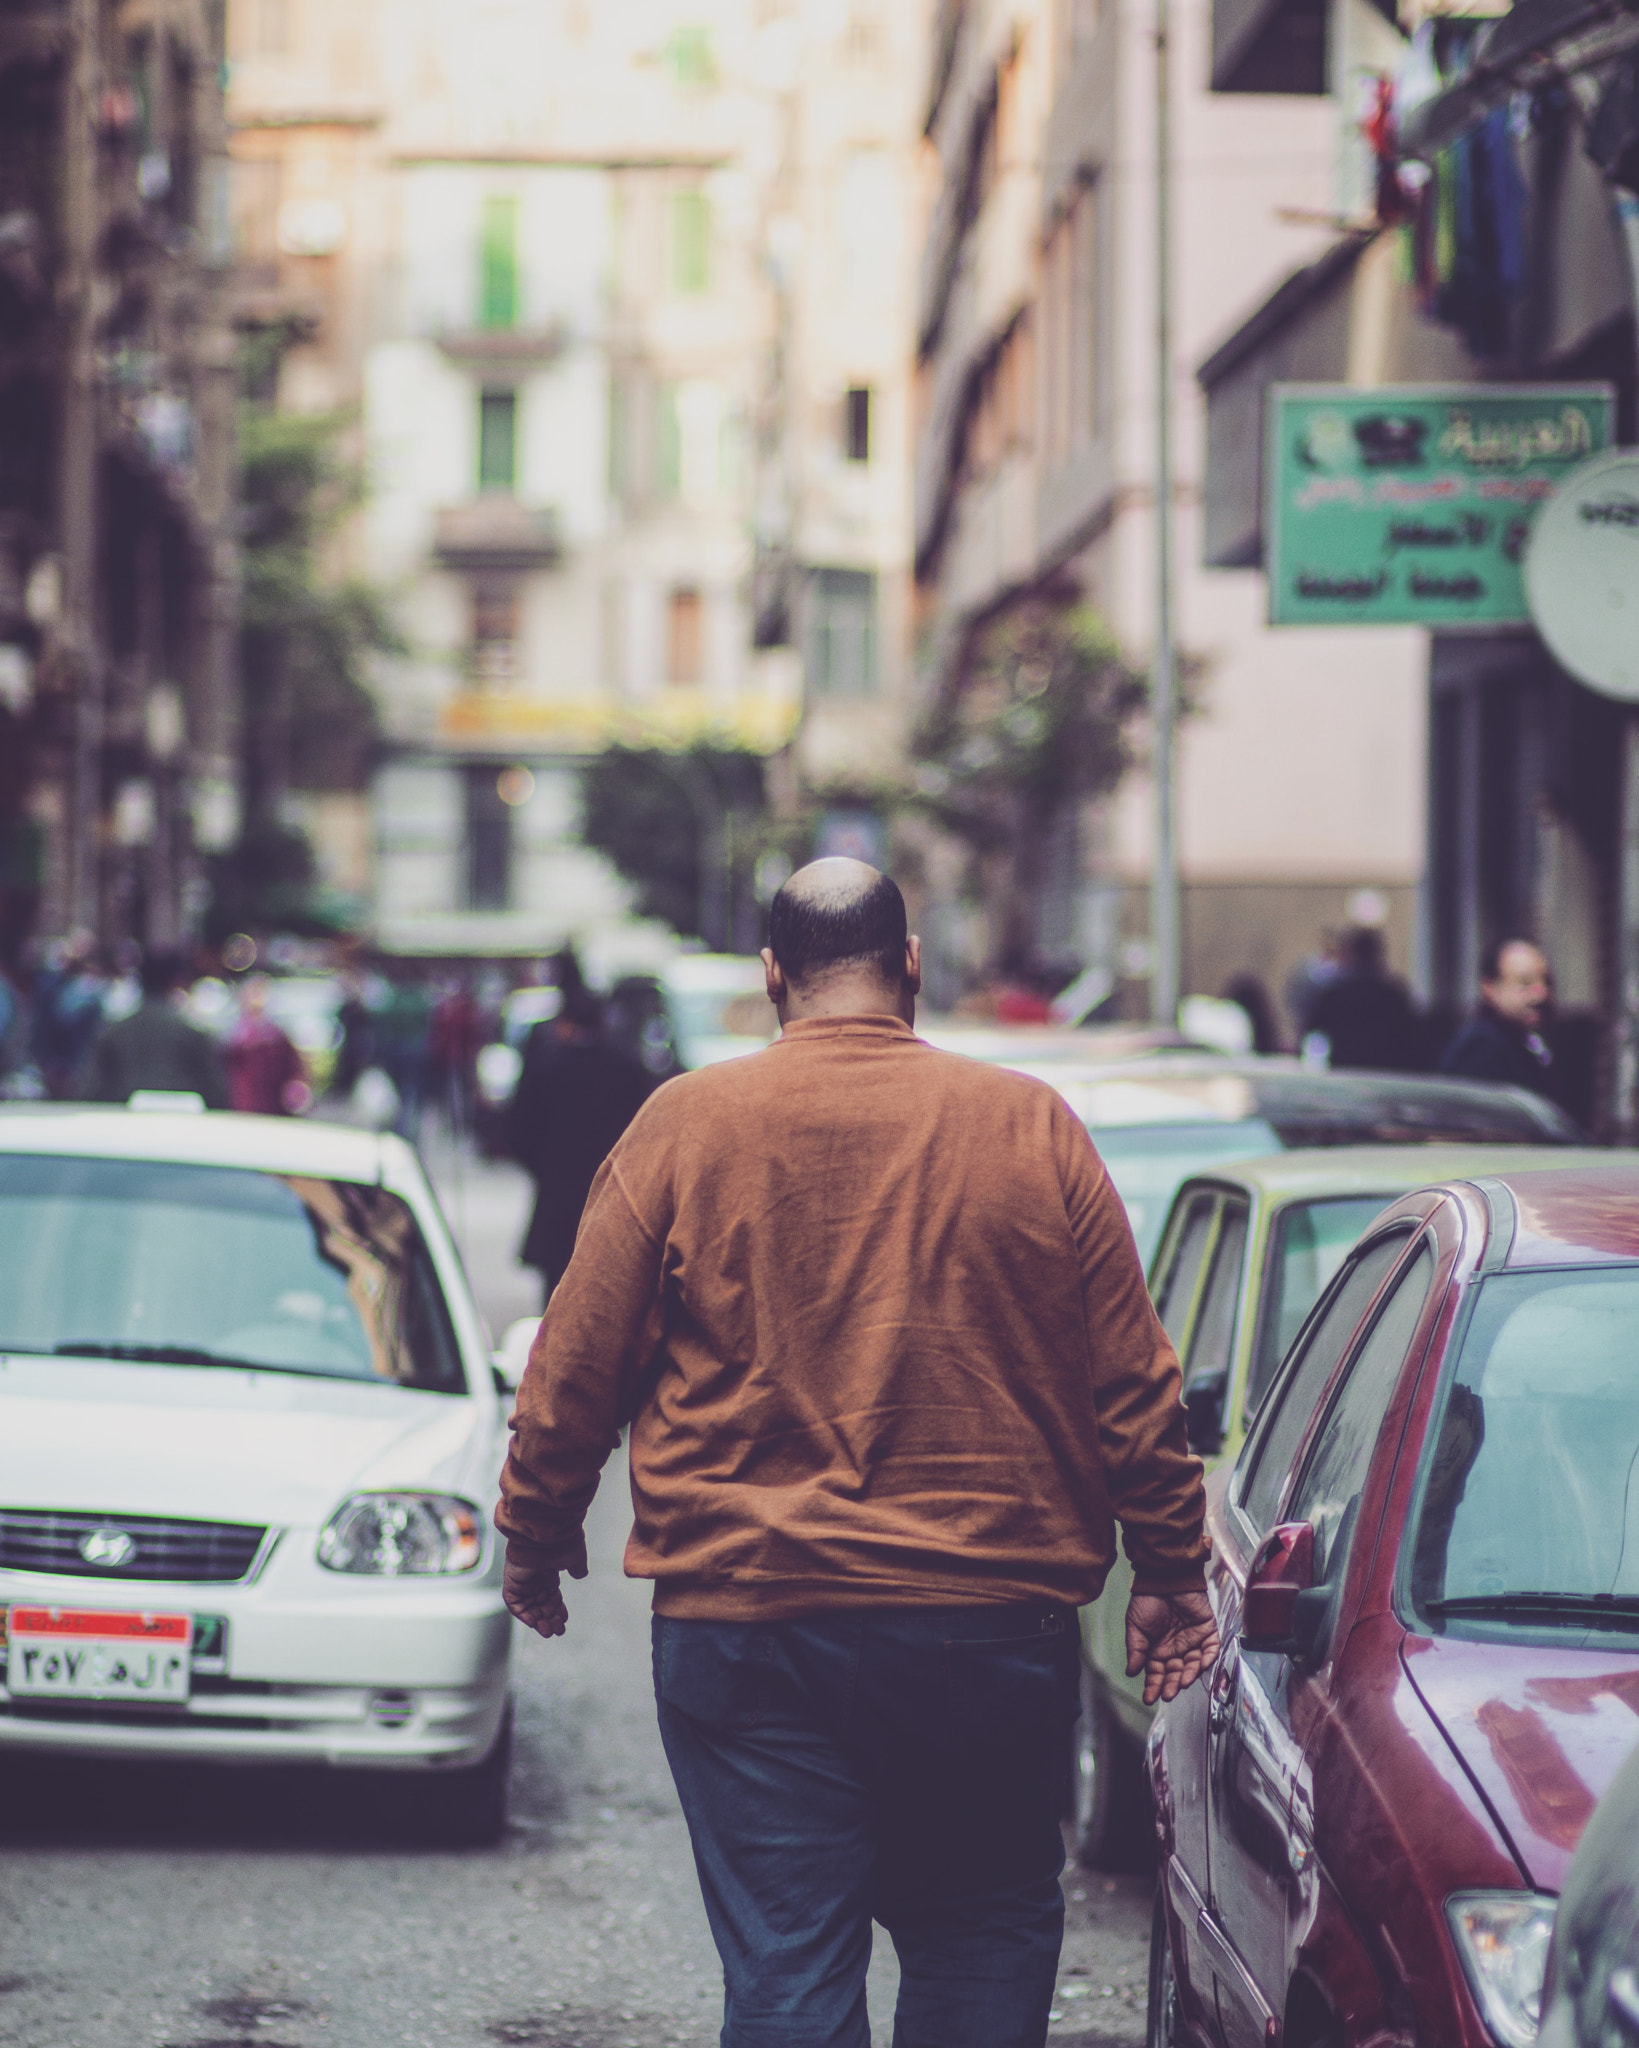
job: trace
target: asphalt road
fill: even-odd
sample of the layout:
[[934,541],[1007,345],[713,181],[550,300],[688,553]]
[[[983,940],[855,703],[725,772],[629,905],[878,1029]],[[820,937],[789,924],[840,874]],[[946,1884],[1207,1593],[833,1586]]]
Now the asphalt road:
[[[708,2048],[720,2025],[720,1978],[694,1881],[688,1844],[655,1729],[648,1665],[647,1590],[619,1572],[628,1516],[624,1475],[611,1468],[589,1518],[591,1578],[572,1589],[570,1634],[552,1645],[520,1632],[514,1664],[518,1714],[512,1829],[494,1851],[430,1852],[406,1838],[380,1780],[358,1787],[318,1774],[49,1763],[0,1767],[0,2043],[25,2048],[491,2048],[499,2042],[562,2048]],[[1067,1874],[1069,1928],[1051,2037],[1062,2048],[1136,2048],[1142,2038],[1149,1881]],[[430,1147],[442,1193],[493,1329],[538,1306],[534,1281],[511,1262],[523,1225],[525,1186],[511,1168],[457,1162]],[[889,2042],[896,1970],[880,1936],[870,1984],[873,2025],[880,2048]]]

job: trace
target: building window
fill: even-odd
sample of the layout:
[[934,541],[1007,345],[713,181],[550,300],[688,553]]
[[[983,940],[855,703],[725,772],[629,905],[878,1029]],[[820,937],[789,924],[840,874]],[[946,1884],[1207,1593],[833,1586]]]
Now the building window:
[[600,644],[602,680],[606,690],[615,696],[625,695],[627,680],[627,653],[628,637],[626,627],[627,592],[624,581],[612,577],[602,586]]
[[518,679],[518,588],[512,577],[483,577],[473,584],[471,594],[471,677],[474,687],[482,690],[505,689]]
[[1072,63],[1092,42],[1099,20],[1099,0],[1057,0],[1056,11],[1057,38],[1061,62]]
[[700,589],[692,587],[678,587],[671,590],[668,604],[667,657],[667,680],[675,686],[694,687],[702,683],[704,663],[704,604]]
[[1057,466],[1086,447],[1094,438],[1099,426],[1098,359],[1098,235],[1096,187],[1083,187],[1048,237],[1044,266],[1044,306],[1043,421],[1048,467]]
[[251,57],[282,57],[290,52],[290,0],[249,0],[241,18],[245,24],[242,54]]
[[809,643],[808,682],[812,695],[829,698],[862,698],[874,695],[877,688],[877,588],[874,574],[855,570],[821,569],[812,574],[809,593]]
[[868,463],[871,457],[872,397],[871,387],[857,386],[846,390],[844,407],[844,453],[847,460],[856,463]]
[[510,906],[512,875],[512,809],[501,789],[509,772],[493,763],[470,763],[465,770],[466,908],[477,911],[505,910]]
[[663,500],[674,500],[680,493],[682,465],[682,434],[677,385],[668,382],[654,386],[653,484],[653,496]]
[[236,253],[242,263],[264,267],[277,265],[279,255],[279,221],[282,192],[282,163],[277,157],[258,159],[234,159],[230,165],[230,185]]
[[716,67],[709,28],[702,26],[678,26],[671,39],[667,52],[674,83],[686,88],[708,87],[716,82]]
[[1033,332],[1028,313],[1015,321],[981,373],[968,423],[965,454],[968,473],[977,478],[985,476],[1014,453],[1029,447],[1033,438],[1032,419],[1036,401]]
[[509,390],[486,390],[480,395],[478,485],[481,492],[512,492],[516,481],[516,394]]
[[881,300],[892,294],[903,268],[901,224],[903,191],[893,158],[887,151],[873,147],[847,150],[836,167],[834,195],[834,238],[841,289],[853,299]]
[[519,277],[517,244],[518,202],[514,196],[489,196],[483,201],[480,232],[479,327],[488,330],[507,330],[516,326],[519,313]]
[[670,211],[670,264],[672,289],[682,295],[699,295],[710,289],[711,225],[710,203],[704,191],[697,187],[688,187],[672,193]]

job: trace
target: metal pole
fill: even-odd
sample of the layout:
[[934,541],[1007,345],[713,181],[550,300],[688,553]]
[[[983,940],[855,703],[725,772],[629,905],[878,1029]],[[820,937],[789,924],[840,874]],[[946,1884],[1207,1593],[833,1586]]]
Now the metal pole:
[[1624,720],[1621,809],[1621,833],[1618,868],[1618,959],[1616,979],[1617,1008],[1612,1079],[1612,1137],[1620,1144],[1634,1144],[1639,1123],[1639,709],[1629,709]]
[[1156,0],[1156,452],[1156,608],[1153,689],[1155,832],[1151,922],[1151,1012],[1156,1023],[1175,1024],[1180,997],[1180,897],[1176,839],[1174,745],[1176,714],[1176,657],[1173,609],[1173,459],[1171,425],[1171,375],[1172,369],[1169,0]]
[[63,311],[63,376],[57,476],[64,644],[76,696],[68,842],[71,851],[68,899],[72,924],[93,931],[100,929],[99,825],[101,812],[102,682],[95,624],[96,478],[96,380],[93,277],[98,229],[97,151],[98,37],[100,15],[97,0],[72,0],[62,122],[63,272],[58,294]]

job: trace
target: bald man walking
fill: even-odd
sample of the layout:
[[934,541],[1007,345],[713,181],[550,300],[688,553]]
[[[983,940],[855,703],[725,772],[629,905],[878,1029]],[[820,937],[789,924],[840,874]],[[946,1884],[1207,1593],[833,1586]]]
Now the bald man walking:
[[1151,1308],[1126,1216],[1084,1130],[1057,1093],[1039,1082],[933,1049],[912,1032],[921,956],[893,881],[858,863],[827,859],[793,875],[772,903],[766,982],[783,1030],[766,1052],[672,1080],[643,1107],[602,1168],[520,1389],[497,1521],[507,1540],[506,1599],[516,1617],[549,1637],[567,1625],[558,1575],[585,1576],[584,1516],[621,1426],[628,1423],[634,1522],[625,1569],[654,1580],[653,1661],[659,1718],[725,1975],[724,2048],[870,2048],[864,1992],[873,1917],[890,1932],[902,1966],[895,2048],[1042,2048],[1062,1941],[1060,1808],[1078,1688],[1077,1606],[1099,1595],[1121,1522],[1135,1573],[1127,1642],[1149,1700],[1174,1697],[1218,1651],[1205,1591],[1202,1472],[1187,1450],[1176,1360]]

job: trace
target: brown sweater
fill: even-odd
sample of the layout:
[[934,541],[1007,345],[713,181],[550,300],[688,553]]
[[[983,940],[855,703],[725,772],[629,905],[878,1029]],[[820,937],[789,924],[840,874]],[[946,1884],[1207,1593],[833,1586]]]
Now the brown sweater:
[[765,1052],[674,1079],[649,1099],[602,1168],[520,1388],[497,1520],[514,1556],[541,1569],[584,1570],[583,1521],[604,1464],[628,1421],[634,1522],[625,1569],[656,1581],[655,1608],[670,1616],[750,1620],[845,1606],[1035,1600],[1081,1604],[1097,1596],[1111,1564],[1118,1516],[1141,1589],[1198,1586],[1205,1556],[1201,1467],[1187,1450],[1177,1360],[1153,1312],[1124,1210],[1082,1125],[1050,1086],[929,1047],[895,1018],[874,1015],[797,1021]]

